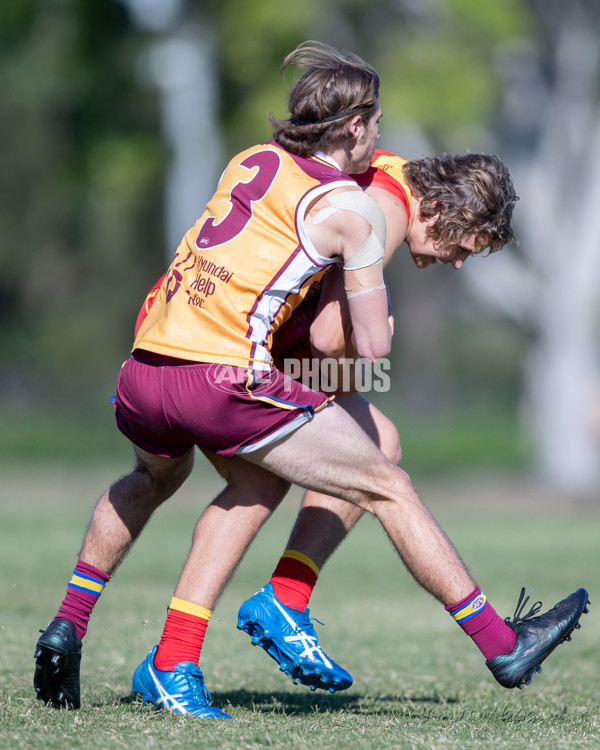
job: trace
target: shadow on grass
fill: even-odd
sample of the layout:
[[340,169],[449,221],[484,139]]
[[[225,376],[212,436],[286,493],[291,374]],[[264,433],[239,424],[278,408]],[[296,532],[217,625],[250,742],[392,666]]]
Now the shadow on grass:
[[421,696],[395,695],[367,695],[352,693],[337,694],[281,691],[269,693],[250,691],[242,689],[213,696],[216,705],[229,705],[246,708],[255,712],[297,714],[336,712],[341,711],[352,714],[375,714],[388,712],[393,704],[407,704],[411,703],[428,704],[447,704],[457,702],[455,698],[448,699],[439,695]]
[[[301,692],[286,691],[264,692],[241,690],[212,693],[212,704],[226,711],[230,708],[244,708],[256,713],[296,715],[336,712],[359,715],[374,715],[388,713],[394,706],[415,704],[428,705],[451,705],[459,703],[459,699],[435,694],[429,695],[365,695],[353,693],[333,694],[321,692]],[[138,698],[128,695],[116,700],[115,704],[123,706],[127,705],[142,704]]]

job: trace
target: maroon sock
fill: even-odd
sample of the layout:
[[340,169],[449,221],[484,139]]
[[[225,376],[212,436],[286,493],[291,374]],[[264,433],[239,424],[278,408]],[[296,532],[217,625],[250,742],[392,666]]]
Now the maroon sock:
[[497,613],[481,592],[478,586],[471,594],[464,599],[454,604],[446,606],[446,609],[458,623],[465,633],[470,636],[487,661],[497,656],[509,653],[514,649],[516,638],[515,633]]
[[86,632],[91,613],[98,599],[110,577],[99,569],[80,560],[76,565],[68,585],[66,594],[54,619],[62,618],[72,622],[75,627],[78,640],[82,639]]

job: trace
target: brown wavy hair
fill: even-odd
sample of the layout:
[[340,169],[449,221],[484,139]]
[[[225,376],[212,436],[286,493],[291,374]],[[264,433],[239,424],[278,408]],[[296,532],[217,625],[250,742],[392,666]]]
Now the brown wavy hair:
[[483,240],[490,253],[499,250],[510,242],[518,242],[511,225],[513,211],[517,198],[509,170],[497,156],[482,154],[466,154],[462,155],[444,155],[408,161],[403,168],[404,175],[413,195],[421,199],[420,215],[422,219],[438,218],[428,229],[427,234],[436,245],[454,245],[474,233]]
[[348,123],[350,117],[360,114],[364,122],[368,122],[378,108],[379,76],[372,66],[353,53],[343,53],[328,45],[314,41],[308,41],[301,44],[285,58],[281,68],[282,78],[289,67],[306,70],[288,97],[289,119],[278,120],[269,115],[275,141],[289,152],[302,156],[307,156],[348,138]]

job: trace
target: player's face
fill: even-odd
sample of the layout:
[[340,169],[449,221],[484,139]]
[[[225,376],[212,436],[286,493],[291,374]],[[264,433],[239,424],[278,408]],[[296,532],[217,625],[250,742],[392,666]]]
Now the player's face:
[[435,245],[432,239],[427,236],[427,229],[435,221],[435,217],[426,221],[418,220],[411,238],[406,240],[409,247],[410,253],[417,268],[422,269],[439,262],[452,265],[456,270],[460,269],[468,257],[482,251],[485,246],[481,238],[474,234],[468,236],[455,245]]
[[357,126],[357,137],[356,144],[353,150],[351,168],[346,168],[345,171],[350,174],[357,174],[366,171],[369,167],[376,147],[376,143],[380,136],[379,129],[379,123],[382,116],[382,111],[378,101],[377,108],[372,117],[364,124],[361,120]]

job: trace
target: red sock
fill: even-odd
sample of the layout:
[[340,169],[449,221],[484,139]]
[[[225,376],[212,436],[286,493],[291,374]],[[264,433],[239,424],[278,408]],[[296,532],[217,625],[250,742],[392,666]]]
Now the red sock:
[[512,652],[516,641],[516,634],[497,613],[482,593],[478,586],[469,596],[457,603],[446,606],[446,610],[452,615],[466,634],[470,636],[487,660]]
[[177,598],[173,597],[154,659],[155,667],[162,671],[172,671],[177,663],[192,662],[197,666],[211,611],[204,608]]
[[86,632],[91,613],[106,584],[111,577],[93,566],[79,560],[76,565],[68,585],[66,594],[54,619],[65,619],[73,623],[75,627],[77,638],[81,641]]
[[286,606],[301,611],[306,610],[311,595],[319,574],[319,569],[312,560],[302,553],[291,550],[286,550],[280,560],[270,580],[276,597]]

